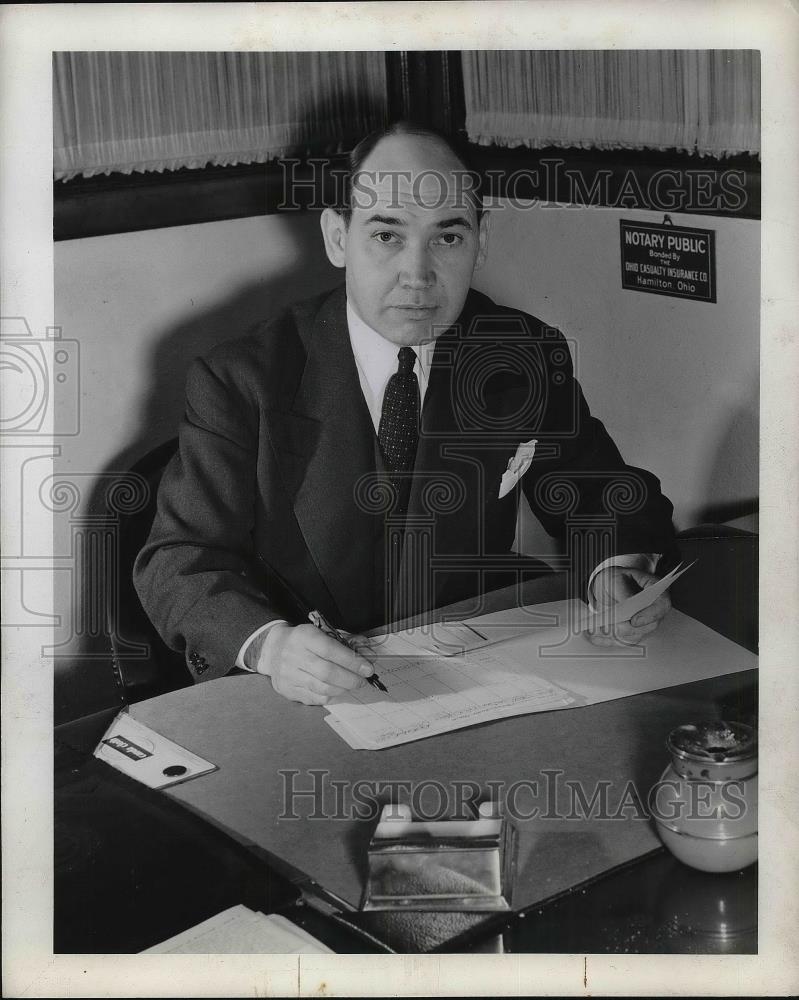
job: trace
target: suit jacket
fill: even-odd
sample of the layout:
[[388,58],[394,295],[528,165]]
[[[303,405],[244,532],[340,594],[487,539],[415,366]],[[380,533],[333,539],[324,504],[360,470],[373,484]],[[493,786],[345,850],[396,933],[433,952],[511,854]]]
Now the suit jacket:
[[564,336],[527,314],[500,306],[471,290],[457,323],[437,339],[421,419],[420,438],[406,521],[394,515],[392,481],[386,474],[350,346],[344,287],[298,304],[243,338],[225,343],[192,365],[187,382],[187,403],[178,452],[162,478],[152,532],[135,565],[134,580],[145,610],[168,645],[184,652],[193,677],[205,680],[229,672],[245,639],[260,626],[281,616],[300,622],[310,608],[317,608],[336,625],[356,632],[517,580],[520,560],[510,553],[516,529],[519,488],[499,499],[499,481],[520,442],[537,439],[534,459],[521,484],[532,508],[550,534],[562,537],[579,585],[602,559],[625,552],[671,552],[673,543],[672,508],[652,474],[627,466],[601,423],[591,415],[573,373],[571,357]]

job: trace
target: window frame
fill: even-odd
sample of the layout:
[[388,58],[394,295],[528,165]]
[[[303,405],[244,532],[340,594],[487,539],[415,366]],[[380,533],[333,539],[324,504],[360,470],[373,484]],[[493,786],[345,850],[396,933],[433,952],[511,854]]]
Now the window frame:
[[[301,183],[318,182],[314,202],[306,188],[304,208],[331,202],[330,190],[312,156],[301,160],[147,173],[112,174],[54,182],[54,240],[59,241],[273,214],[282,211],[287,170]],[[676,151],[614,151],[551,148],[536,150],[468,145],[476,166],[483,172],[492,171],[491,193],[503,198],[512,193],[521,198],[536,197],[563,204],[576,204],[573,177],[580,173],[589,192],[599,171],[604,181],[594,207],[614,207],[632,210],[665,211],[651,196],[650,184],[657,171],[673,171],[690,180],[690,175],[702,174],[707,207],[674,207],[667,212],[760,219],[760,160],[756,155],[714,159]],[[460,52],[413,52],[386,52],[388,119],[412,118],[465,140],[465,111]],[[733,208],[723,207],[724,176],[730,170],[743,175],[743,204]],[[619,196],[631,172],[643,195],[619,205]],[[343,170],[346,156],[327,157],[333,170]],[[509,192],[508,181],[521,173],[529,178]]]

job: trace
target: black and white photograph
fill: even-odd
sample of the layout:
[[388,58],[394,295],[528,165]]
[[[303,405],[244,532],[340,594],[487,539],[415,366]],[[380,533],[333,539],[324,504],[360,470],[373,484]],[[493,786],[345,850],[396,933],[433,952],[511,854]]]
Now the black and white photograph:
[[796,83],[795,13],[766,1],[759,29],[740,4],[674,3],[461,3],[14,5],[0,26],[10,92],[32,79],[23,111],[4,109],[2,338],[4,827],[4,996],[743,995],[796,993],[799,970],[787,944],[796,934],[796,459],[795,186],[795,108],[773,102],[774,55],[783,45],[785,82]]

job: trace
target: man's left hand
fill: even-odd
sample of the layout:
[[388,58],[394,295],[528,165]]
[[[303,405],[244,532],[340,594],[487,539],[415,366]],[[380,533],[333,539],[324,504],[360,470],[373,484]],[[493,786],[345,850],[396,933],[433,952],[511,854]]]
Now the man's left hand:
[[[636,613],[630,621],[602,627],[596,624],[587,629],[592,644],[604,646],[619,644],[631,645],[640,642],[643,637],[655,631],[660,621],[669,611],[671,603],[668,593],[664,593],[649,606]],[[599,572],[593,582],[594,598],[597,609],[619,603],[636,594],[645,587],[657,581],[658,577],[646,571],[635,568],[611,566]]]

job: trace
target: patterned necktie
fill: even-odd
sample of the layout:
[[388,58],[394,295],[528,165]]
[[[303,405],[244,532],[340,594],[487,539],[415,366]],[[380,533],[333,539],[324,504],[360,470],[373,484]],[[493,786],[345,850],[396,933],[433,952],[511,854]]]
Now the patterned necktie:
[[417,378],[414,372],[416,355],[411,347],[401,347],[398,353],[398,370],[390,377],[385,390],[378,432],[378,439],[386,465],[399,496],[395,512],[402,515],[406,514],[410,490],[410,474],[413,470],[419,435],[420,392]]

